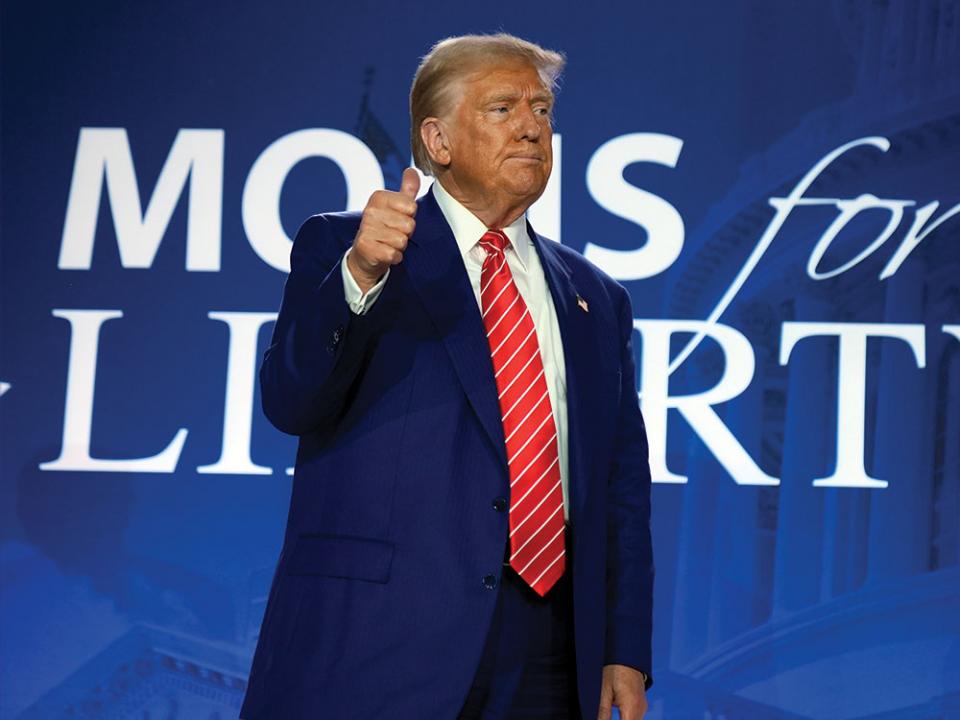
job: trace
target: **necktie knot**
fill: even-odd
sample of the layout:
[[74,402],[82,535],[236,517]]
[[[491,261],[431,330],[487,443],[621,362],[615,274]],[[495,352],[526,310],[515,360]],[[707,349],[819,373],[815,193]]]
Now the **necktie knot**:
[[494,254],[498,253],[502,254],[509,243],[508,239],[502,230],[488,230],[482,237],[479,242],[482,248],[487,252],[488,256]]

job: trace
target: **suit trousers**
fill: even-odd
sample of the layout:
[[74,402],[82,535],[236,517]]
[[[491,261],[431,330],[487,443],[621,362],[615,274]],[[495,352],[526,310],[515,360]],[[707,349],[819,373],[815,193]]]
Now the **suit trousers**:
[[579,720],[573,628],[572,574],[569,568],[551,590],[542,598],[528,586],[512,568],[504,566],[492,622],[472,685],[458,720]]

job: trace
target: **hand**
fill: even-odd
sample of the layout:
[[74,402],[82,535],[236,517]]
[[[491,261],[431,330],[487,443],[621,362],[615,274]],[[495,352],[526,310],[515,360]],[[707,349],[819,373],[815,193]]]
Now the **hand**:
[[363,292],[369,290],[390,267],[401,262],[408,240],[415,228],[414,218],[417,208],[415,200],[420,186],[420,178],[415,169],[407,167],[404,171],[399,192],[380,190],[373,193],[363,211],[360,226],[347,259],[347,267]]
[[613,664],[603,666],[602,682],[598,720],[610,720],[612,716],[612,706],[615,705],[619,708],[621,720],[642,720],[648,708],[645,692],[645,685],[642,673],[628,666]]

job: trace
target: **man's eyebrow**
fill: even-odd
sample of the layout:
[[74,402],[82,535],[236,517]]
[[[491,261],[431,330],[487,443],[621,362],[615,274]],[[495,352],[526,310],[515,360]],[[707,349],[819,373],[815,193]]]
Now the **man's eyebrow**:
[[[502,102],[511,102],[519,100],[522,94],[514,92],[501,92],[487,96],[484,100],[484,104]],[[548,92],[538,92],[531,97],[531,102],[546,102],[550,104],[554,103],[554,96]]]
[[484,103],[490,103],[516,101],[520,96],[520,94],[515,92],[500,92],[498,93],[492,93],[484,99]]

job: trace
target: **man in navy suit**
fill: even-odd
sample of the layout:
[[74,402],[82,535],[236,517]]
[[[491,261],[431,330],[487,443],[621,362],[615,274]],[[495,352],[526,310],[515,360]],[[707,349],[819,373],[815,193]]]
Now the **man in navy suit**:
[[609,718],[615,704],[624,720],[642,718],[650,685],[653,575],[647,443],[636,391],[630,300],[626,290],[574,251],[536,235],[525,212],[543,192],[551,171],[552,105],[563,56],[509,35],[454,37],[438,43],[420,64],[410,93],[414,161],[436,181],[419,201],[419,176],[408,168],[399,192],[374,192],[362,213],[319,214],[307,220],[296,235],[282,305],[260,374],[264,411],[277,428],[300,437],[288,523],[241,714],[245,718]]

